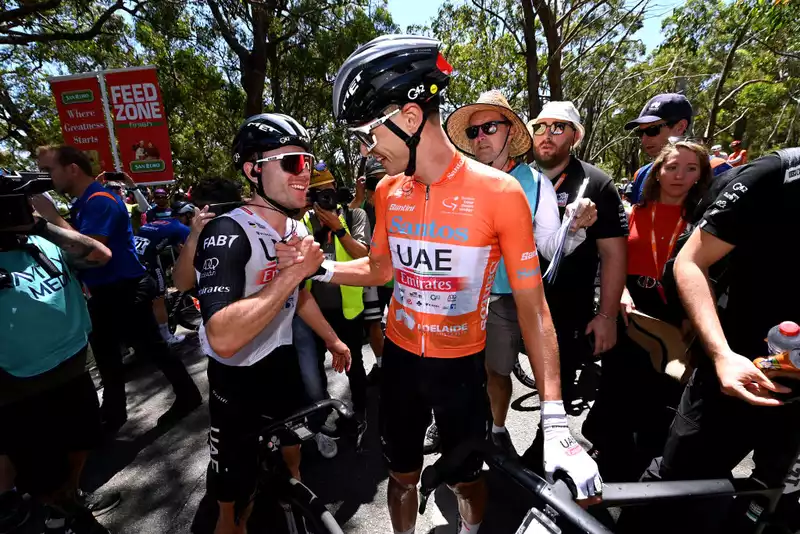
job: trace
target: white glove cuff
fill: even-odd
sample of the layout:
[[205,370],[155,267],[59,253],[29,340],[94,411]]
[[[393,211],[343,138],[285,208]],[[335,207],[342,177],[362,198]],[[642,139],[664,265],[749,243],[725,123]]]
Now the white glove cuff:
[[545,430],[556,427],[568,428],[567,417],[564,406],[563,401],[544,401],[542,404],[542,425]]
[[323,260],[320,268],[315,275],[311,277],[312,280],[325,283],[330,282],[334,273],[334,262],[330,260]]

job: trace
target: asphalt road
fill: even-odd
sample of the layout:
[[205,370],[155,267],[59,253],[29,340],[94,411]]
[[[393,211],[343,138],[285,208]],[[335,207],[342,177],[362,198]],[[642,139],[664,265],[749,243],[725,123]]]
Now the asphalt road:
[[[163,377],[150,365],[133,364],[129,370],[127,387],[129,419],[117,436],[92,454],[85,470],[82,486],[85,490],[120,491],[124,498],[119,507],[101,517],[100,521],[115,533],[138,534],[189,533],[196,514],[198,526],[207,525],[201,504],[205,491],[207,462],[207,409],[204,405],[171,428],[157,427],[156,420],[172,403],[172,393]],[[320,456],[312,442],[304,444],[304,460],[301,468],[304,480],[330,508],[345,532],[353,534],[392,533],[386,503],[387,473],[383,462],[377,430],[377,390],[370,393],[369,427],[362,452],[357,453],[342,444],[337,458],[328,461]],[[529,498],[511,483],[492,473],[488,473],[489,503],[481,533],[514,533],[526,511]],[[538,396],[514,380],[513,401],[507,424],[518,452],[525,451],[535,436],[540,416]],[[446,487],[441,487],[430,499],[426,513],[417,520],[417,533],[455,533],[458,515],[455,498]],[[191,374],[207,399],[206,359],[199,351],[196,335],[192,333],[178,349]],[[328,358],[329,393],[336,398],[349,399],[347,378],[332,371]],[[581,441],[580,426],[586,414],[585,410],[579,416],[569,418],[575,436]],[[364,348],[366,370],[371,369],[375,358],[367,344]],[[590,372],[584,379],[582,390],[591,398],[592,384]],[[435,461],[438,455],[426,457],[426,463]]]

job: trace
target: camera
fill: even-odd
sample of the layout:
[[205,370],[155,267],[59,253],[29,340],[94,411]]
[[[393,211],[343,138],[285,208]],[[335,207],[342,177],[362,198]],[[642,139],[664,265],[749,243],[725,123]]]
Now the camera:
[[49,173],[41,172],[22,172],[8,173],[0,170],[0,229],[31,224],[34,222],[32,208],[30,204],[30,196],[43,193],[53,189],[53,183]]
[[339,202],[337,191],[333,189],[309,189],[307,196],[309,205],[318,204],[323,210],[332,211],[336,210],[337,205]]

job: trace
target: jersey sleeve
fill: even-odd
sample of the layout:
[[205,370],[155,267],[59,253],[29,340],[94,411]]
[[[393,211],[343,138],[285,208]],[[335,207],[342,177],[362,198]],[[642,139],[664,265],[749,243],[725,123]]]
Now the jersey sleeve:
[[540,188],[538,200],[538,204],[534,218],[534,232],[536,248],[547,260],[551,259],[557,247],[558,241],[557,237],[561,224],[555,190],[550,180],[545,177],[540,182]]
[[208,223],[200,235],[194,265],[199,275],[197,290],[203,321],[207,323],[214,314],[243,296],[246,282],[245,267],[251,256],[251,247],[246,233],[236,221],[228,217],[219,217]]
[[174,242],[171,244],[176,245],[183,245],[191,232],[191,228],[181,223],[176,223],[175,227],[176,227],[173,237]]
[[86,235],[94,235],[108,237],[110,236],[120,214],[115,205],[115,201],[99,194],[98,197],[88,200],[81,210],[80,224],[79,233]]
[[350,233],[353,239],[366,246],[370,243],[371,234],[368,219],[365,211],[360,208],[351,209],[351,218],[352,228],[350,228]]
[[387,197],[389,189],[388,180],[381,180],[378,185],[374,197],[376,223],[372,234],[372,238],[370,248],[370,255],[376,257],[389,255],[389,250],[388,235],[386,230],[387,202]]
[[762,224],[770,219],[769,206],[773,205],[781,190],[784,176],[780,156],[770,155],[761,158],[746,166],[736,168],[729,172],[736,173],[730,180],[724,180],[728,175],[723,176],[718,186],[721,190],[711,189],[716,195],[713,202],[706,211],[699,225],[703,230],[734,246],[750,238],[753,232],[763,231]]
[[597,195],[593,199],[597,205],[597,221],[587,229],[588,238],[593,240],[620,237],[626,237],[628,234],[628,222],[623,203],[613,182],[609,178],[605,184],[599,190]]
[[501,254],[505,262],[508,277],[512,290],[532,289],[542,284],[540,264],[534,241],[533,229],[530,225],[522,222],[531,220],[531,210],[523,189],[516,180],[509,180],[498,198],[493,201],[494,213],[494,224],[498,239]]

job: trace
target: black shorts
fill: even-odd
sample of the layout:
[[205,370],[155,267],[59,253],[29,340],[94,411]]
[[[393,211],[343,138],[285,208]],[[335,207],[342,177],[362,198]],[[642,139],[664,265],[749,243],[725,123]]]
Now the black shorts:
[[[421,469],[423,462],[423,447],[426,430],[433,410],[441,439],[442,454],[446,454],[462,442],[471,439],[485,439],[487,435],[488,407],[483,352],[459,358],[424,358],[403,350],[386,337],[384,347],[382,368],[383,376],[392,378],[381,382],[380,405],[380,428],[384,455],[392,472],[409,473]],[[475,481],[480,474],[483,460],[477,459],[467,462],[448,484]]]
[[382,286],[365,287],[364,296],[364,322],[381,321],[392,296],[393,288]]
[[[18,474],[17,485],[34,494],[51,492],[63,484],[68,474],[67,453],[91,450],[100,442],[102,431],[98,397],[90,374],[84,371],[77,376],[27,398],[0,407],[0,454],[7,454],[11,459]],[[40,380],[47,379],[46,375],[59,372],[61,365],[53,370],[33,378],[20,380]]]
[[209,357],[208,364],[210,430],[209,441],[211,464],[209,490],[216,500],[223,502],[246,502],[255,491],[258,472],[258,443],[259,431],[268,423],[264,416],[276,419],[284,418],[309,404],[301,378],[297,355],[293,346],[285,345],[274,350],[270,355],[251,366],[227,366]]
[[164,271],[161,267],[157,266],[148,266],[148,272],[155,282],[156,297],[161,297],[165,295],[167,287],[166,282],[166,276]]

